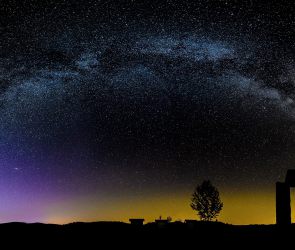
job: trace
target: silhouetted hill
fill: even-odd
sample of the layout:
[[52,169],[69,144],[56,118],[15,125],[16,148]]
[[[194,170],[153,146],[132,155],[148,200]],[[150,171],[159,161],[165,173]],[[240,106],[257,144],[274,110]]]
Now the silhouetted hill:
[[106,244],[120,246],[126,245],[129,246],[136,245],[140,247],[147,246],[171,246],[191,244],[198,246],[241,246],[239,247],[247,246],[251,247],[259,245],[267,246],[277,244],[281,245],[288,242],[292,243],[295,235],[295,225],[284,227],[273,225],[259,225],[237,226],[215,222],[210,223],[202,222],[195,222],[190,224],[179,222],[175,222],[164,225],[159,225],[155,223],[149,223],[142,226],[136,226],[121,222],[99,222],[87,223],[77,222],[72,224],[61,225],[34,223],[36,224],[12,223],[0,224],[0,232],[2,242],[9,241],[11,245],[15,243],[23,245],[41,242],[42,246],[58,246],[61,244],[77,246],[81,245],[85,246]]

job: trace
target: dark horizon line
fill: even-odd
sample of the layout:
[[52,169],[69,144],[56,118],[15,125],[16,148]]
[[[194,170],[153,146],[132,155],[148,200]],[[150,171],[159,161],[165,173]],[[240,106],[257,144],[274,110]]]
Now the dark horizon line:
[[[35,222],[28,222],[16,221],[6,222],[0,223],[0,227],[2,225],[16,224],[31,225],[49,225],[64,226],[76,224],[85,224],[114,223],[130,225],[132,224],[129,222],[123,221],[109,220],[111,221],[105,220],[100,220],[98,221],[75,221],[62,224],[55,223]],[[217,224],[221,224],[229,226],[238,226],[236,227],[245,226],[274,226],[278,225],[276,223],[270,224],[233,224],[220,221],[211,221],[197,220],[187,219],[187,221],[192,221],[195,223]],[[171,224],[176,223],[178,223],[187,224],[186,220],[177,220],[175,221],[167,222]],[[156,224],[156,222],[157,218],[155,221],[149,221],[143,224],[144,225],[152,224]],[[164,222],[167,219],[163,219]],[[290,225],[295,224],[295,223],[290,223],[292,224]]]

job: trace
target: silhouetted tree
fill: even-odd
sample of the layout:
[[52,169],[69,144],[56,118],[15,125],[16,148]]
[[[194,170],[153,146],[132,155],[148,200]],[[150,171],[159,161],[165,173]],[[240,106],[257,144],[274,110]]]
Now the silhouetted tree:
[[221,201],[219,194],[219,192],[216,187],[213,186],[209,180],[205,180],[202,184],[197,186],[193,194],[192,195],[191,204],[191,208],[197,212],[201,220],[210,221],[218,216],[221,211],[223,207],[223,203]]

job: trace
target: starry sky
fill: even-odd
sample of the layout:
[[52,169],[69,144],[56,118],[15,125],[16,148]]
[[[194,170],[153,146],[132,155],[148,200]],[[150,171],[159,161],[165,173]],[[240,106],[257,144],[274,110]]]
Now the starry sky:
[[0,222],[13,221],[63,223],[74,221],[119,220],[127,221],[131,217],[143,217],[150,221],[160,216],[176,219],[197,218],[190,206],[190,196],[195,186],[205,179],[210,179],[219,189],[224,205],[220,220],[233,224],[275,223],[275,182],[284,179],[286,170],[295,167],[295,46],[293,34],[295,23],[295,4],[290,1],[281,2],[275,1],[183,1],[167,0],[155,2],[148,0],[96,1],[92,0],[72,1],[2,0],[0,7]]

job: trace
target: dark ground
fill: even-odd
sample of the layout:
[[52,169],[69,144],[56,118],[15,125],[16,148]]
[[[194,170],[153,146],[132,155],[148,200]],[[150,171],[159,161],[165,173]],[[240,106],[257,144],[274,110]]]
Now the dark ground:
[[23,246],[42,246],[42,249],[46,247],[57,248],[62,245],[78,247],[83,245],[82,249],[100,249],[102,245],[111,247],[116,246],[122,247],[129,246],[136,246],[137,248],[162,246],[167,247],[172,246],[180,249],[187,248],[184,246],[195,246],[190,248],[200,249],[206,247],[234,247],[238,249],[245,247],[264,246],[262,247],[278,245],[281,248],[285,244],[295,243],[295,225],[283,227],[275,225],[270,225],[236,226],[220,223],[211,223],[197,222],[194,226],[179,222],[175,222],[161,227],[153,223],[147,224],[143,226],[133,226],[129,224],[118,222],[96,222],[94,223],[75,223],[64,225],[42,224],[9,223],[0,225],[1,240],[3,244],[9,243],[12,247],[15,244]]

